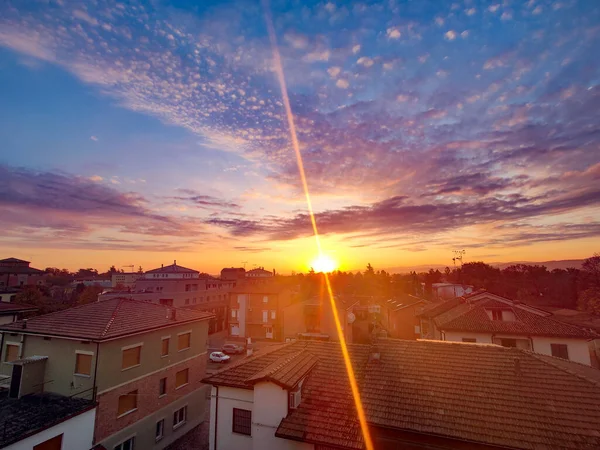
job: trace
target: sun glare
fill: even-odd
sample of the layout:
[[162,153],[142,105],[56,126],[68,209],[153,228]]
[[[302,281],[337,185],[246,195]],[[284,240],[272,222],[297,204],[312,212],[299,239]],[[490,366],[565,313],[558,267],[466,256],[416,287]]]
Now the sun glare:
[[329,257],[325,255],[321,255],[312,261],[311,266],[315,272],[321,272],[328,273],[332,272],[337,269],[338,265],[336,261]]

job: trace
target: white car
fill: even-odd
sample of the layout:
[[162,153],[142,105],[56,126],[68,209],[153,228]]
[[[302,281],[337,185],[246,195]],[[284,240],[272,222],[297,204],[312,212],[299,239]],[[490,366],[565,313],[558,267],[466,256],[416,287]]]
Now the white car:
[[229,362],[230,358],[231,357],[227,355],[222,352],[212,352],[209,357],[212,362],[223,363]]

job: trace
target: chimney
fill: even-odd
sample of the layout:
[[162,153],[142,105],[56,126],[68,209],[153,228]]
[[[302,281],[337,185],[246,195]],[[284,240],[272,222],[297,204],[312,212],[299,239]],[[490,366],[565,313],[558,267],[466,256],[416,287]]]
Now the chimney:
[[176,265],[176,260],[174,260],[174,265]]
[[369,361],[379,361],[381,356],[380,353],[379,348],[375,345],[371,348],[371,352],[369,356]]
[[164,266],[164,264],[161,264],[161,268],[165,267]]
[[22,329],[26,329],[27,327],[27,319],[23,319],[22,324]]

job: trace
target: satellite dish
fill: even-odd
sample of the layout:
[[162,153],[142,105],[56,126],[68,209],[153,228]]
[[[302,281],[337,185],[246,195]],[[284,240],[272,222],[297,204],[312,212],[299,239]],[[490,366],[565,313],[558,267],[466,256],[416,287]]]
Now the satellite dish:
[[347,320],[349,324],[353,324],[356,319],[356,317],[354,313],[350,312],[347,316]]

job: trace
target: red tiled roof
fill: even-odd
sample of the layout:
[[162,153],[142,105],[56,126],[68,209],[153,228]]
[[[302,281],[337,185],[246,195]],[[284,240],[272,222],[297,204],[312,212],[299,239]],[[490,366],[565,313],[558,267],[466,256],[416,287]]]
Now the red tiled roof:
[[461,304],[464,301],[459,297],[445,301],[433,303],[424,307],[418,315],[418,316],[426,318],[432,318],[437,316]]
[[283,356],[245,381],[251,384],[254,384],[260,381],[270,381],[275,383],[286,389],[293,389],[310,371],[317,362],[318,357],[307,351],[302,350],[298,352]]
[[39,309],[30,305],[17,304],[15,303],[0,302],[0,314],[17,313],[19,312],[32,311]]
[[183,267],[176,264],[172,264],[172,265],[165,266],[160,268],[150,270],[144,273],[200,273],[196,270],[195,270]]
[[[0,325],[0,331],[16,331],[26,333],[70,337],[97,341],[105,340],[151,330],[179,325],[185,323],[211,319],[214,314],[188,309],[176,309],[158,304],[121,298],[107,300],[88,304],[32,318],[26,321],[26,329],[22,320],[11,324]],[[172,312],[175,311],[176,318],[172,319]]]
[[[433,341],[407,341],[386,339],[377,343],[381,358],[369,361],[370,345],[348,345],[368,421],[371,425],[477,443],[516,448],[600,448],[600,437],[597,427],[600,422],[600,371],[574,363],[534,354],[523,350],[490,345],[456,343]],[[281,421],[275,436],[334,447],[360,449],[364,446],[339,343],[308,341],[294,343],[221,372],[203,381],[211,384],[250,388],[246,381],[286,357],[292,361],[302,352],[320,356],[304,383],[301,404]]]
[[[443,436],[469,441],[514,448],[598,448],[600,444],[598,425],[600,421],[600,385],[573,373],[570,369],[583,367],[576,363],[561,361],[561,367],[526,351],[497,346],[427,341],[387,341],[380,344],[381,360],[370,362],[362,390],[362,396],[368,421],[374,425]],[[596,380],[600,380],[600,371],[588,368],[595,373]]]
[[[434,318],[437,327],[441,330],[453,330],[469,332],[502,333],[524,335],[581,338],[594,338],[595,334],[582,328],[557,321],[549,317],[540,315],[516,304],[510,304],[492,299],[483,299],[473,303],[464,303]],[[491,320],[485,310],[491,308],[509,309],[514,312],[515,320],[511,321]]]

